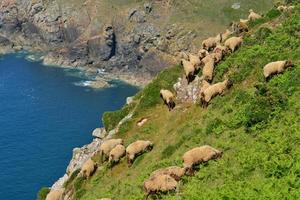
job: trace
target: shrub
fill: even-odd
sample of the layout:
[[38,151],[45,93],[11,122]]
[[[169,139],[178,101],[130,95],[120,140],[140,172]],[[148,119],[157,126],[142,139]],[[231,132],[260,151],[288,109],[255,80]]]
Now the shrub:
[[37,195],[37,200],[45,200],[47,196],[47,195],[50,191],[50,189],[46,187],[42,187],[39,191]]

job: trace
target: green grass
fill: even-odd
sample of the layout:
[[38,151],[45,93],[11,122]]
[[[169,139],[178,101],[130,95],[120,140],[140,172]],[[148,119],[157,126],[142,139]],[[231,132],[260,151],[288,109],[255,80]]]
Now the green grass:
[[37,195],[37,200],[45,200],[47,195],[50,191],[50,189],[45,187],[44,187],[40,189]]
[[[194,177],[184,177],[180,184],[178,193],[171,193],[160,196],[160,199],[174,200],[179,199],[276,199],[300,199],[300,65],[300,38],[299,34],[300,20],[300,6],[298,5],[293,13],[269,18],[265,21],[252,27],[251,34],[246,37],[244,45],[236,52],[228,57],[216,69],[215,83],[227,77],[233,80],[234,86],[222,96],[216,97],[205,110],[198,105],[181,104],[170,113],[159,97],[159,89],[164,88],[171,89],[174,82],[183,72],[179,66],[166,70],[159,75],[143,90],[139,92],[135,98],[136,106],[136,112],[132,120],[124,125],[120,134],[116,136],[124,139],[126,145],[138,139],[149,139],[155,144],[153,150],[137,158],[132,167],[128,168],[125,159],[111,169],[98,170],[92,178],[82,182],[75,179],[76,195],[78,199],[90,200],[108,197],[113,199],[138,200],[145,198],[142,188],[144,180],[149,177],[150,173],[159,168],[174,165],[182,166],[181,156],[188,150],[194,147],[207,144],[224,151],[223,157],[216,161],[212,161],[205,165],[201,165]],[[295,63],[295,67],[288,69],[282,74],[273,77],[270,82],[265,82],[262,73],[263,66],[272,61],[280,59],[290,59]],[[144,117],[150,119],[143,127],[137,127],[135,122]],[[118,121],[117,113],[111,121]]]

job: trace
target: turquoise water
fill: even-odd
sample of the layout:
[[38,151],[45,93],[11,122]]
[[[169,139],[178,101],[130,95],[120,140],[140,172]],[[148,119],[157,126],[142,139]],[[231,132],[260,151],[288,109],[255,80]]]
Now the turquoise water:
[[63,175],[70,159],[72,155],[72,149],[88,143],[92,140],[91,133],[94,128],[102,126],[101,121],[102,113],[109,110],[115,110],[121,107],[125,102],[126,97],[137,93],[137,88],[118,82],[115,83],[115,87],[99,90],[94,90],[83,87],[75,86],[87,79],[80,75],[80,71],[66,70],[60,68],[46,67],[37,62],[30,62],[23,58],[26,55],[18,55],[17,54],[0,57],[0,198],[4,200],[31,200],[36,199],[36,195],[39,189],[43,186],[51,186],[59,177]]

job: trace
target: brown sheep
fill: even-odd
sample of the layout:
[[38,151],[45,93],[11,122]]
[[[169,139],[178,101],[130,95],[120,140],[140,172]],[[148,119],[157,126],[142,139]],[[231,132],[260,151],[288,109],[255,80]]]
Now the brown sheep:
[[62,196],[64,192],[64,189],[54,189],[56,190],[51,190],[47,195],[45,200],[61,200]]
[[87,178],[91,177],[96,170],[97,166],[97,165],[93,160],[89,159],[83,164],[83,165],[79,174],[79,176]]
[[202,70],[202,78],[205,80],[210,82],[213,78],[214,70],[215,66],[215,62],[214,59],[212,59],[208,62],[206,62]]
[[160,92],[160,96],[163,100],[166,105],[168,106],[169,110],[170,111],[175,108],[176,105],[174,101],[175,97],[175,96],[171,91],[163,89],[161,89]]
[[232,52],[232,53],[236,50],[241,46],[243,42],[243,38],[241,37],[232,37],[228,39],[227,39],[225,43],[225,47],[229,49],[228,50]]
[[181,177],[185,175],[185,169],[177,166],[172,166],[170,167],[159,169],[151,173],[150,177],[152,177],[164,174],[165,175],[169,175],[177,181],[178,181],[182,178]]
[[189,54],[189,60],[191,64],[192,62],[193,67],[194,65],[195,70],[199,69],[200,63],[201,65],[201,60],[199,56],[197,55]]
[[150,195],[158,194],[157,193],[161,192],[163,193],[171,191],[175,191],[177,187],[177,181],[169,175],[162,174],[162,175],[155,176],[150,178],[144,182],[144,189],[146,193],[146,198],[147,200]]
[[100,147],[100,156],[102,161],[107,159],[111,150],[116,146],[120,144],[123,144],[123,140],[121,139],[110,139],[108,140],[103,142],[103,143]]
[[219,35],[215,37],[211,37],[207,39],[202,42],[202,48],[208,51],[209,51],[215,48],[217,45],[218,44],[221,42],[221,36]]
[[126,151],[125,147],[122,145],[120,144],[118,145],[112,149],[110,153],[109,154],[109,163],[112,165],[119,162],[121,158],[125,155]]
[[287,60],[283,61],[280,61],[272,62],[264,66],[263,73],[266,80],[269,81],[269,80],[273,75],[278,74],[283,72],[286,68],[294,66],[292,62]]
[[218,95],[222,95],[226,89],[231,87],[232,85],[231,81],[227,80],[225,80],[225,81],[214,84],[209,86],[201,93],[201,98],[200,96],[201,102],[203,107],[207,107],[209,102],[210,102],[212,98]]
[[209,55],[209,52],[208,51],[204,49],[200,49],[198,52],[198,55],[200,59],[202,59],[208,55]]
[[151,151],[153,147],[153,143],[149,141],[137,140],[139,141],[134,142],[127,147],[126,150],[126,154],[128,165],[131,166],[136,156],[142,154],[147,151]]
[[184,168],[186,171],[187,175],[193,175],[193,166],[199,164],[208,162],[210,160],[219,158],[222,156],[223,152],[213,148],[212,147],[208,145],[204,145],[204,146],[194,148],[186,152],[183,156],[183,164]]
[[261,18],[262,16],[256,13],[251,9],[250,8],[249,13],[248,20],[251,21],[253,21]]
[[181,62],[182,66],[183,66],[186,78],[188,82],[188,84],[193,81],[193,80],[195,77],[195,69],[194,65],[190,62],[186,60],[182,59]]

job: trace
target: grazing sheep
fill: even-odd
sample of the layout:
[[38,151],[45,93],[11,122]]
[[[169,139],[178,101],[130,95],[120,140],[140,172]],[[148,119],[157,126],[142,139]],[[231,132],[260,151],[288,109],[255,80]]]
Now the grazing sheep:
[[212,62],[210,61],[215,62],[215,56],[211,54],[208,55],[201,60],[201,64],[204,65],[207,63]]
[[183,156],[183,164],[184,168],[186,171],[187,175],[193,175],[193,166],[199,164],[208,162],[209,160],[216,159],[222,156],[223,152],[213,148],[212,147],[208,145],[204,145],[204,146],[194,148],[186,152]]
[[200,49],[198,52],[198,55],[200,59],[202,59],[208,55],[209,55],[209,52],[208,51],[204,49]]
[[248,27],[247,23],[243,22],[233,22],[232,24],[231,22],[232,29],[234,33],[239,35],[240,34],[244,32],[248,32],[249,31],[249,27]]
[[295,7],[296,6],[291,6],[281,5],[277,7],[277,11],[278,10],[281,12],[288,12],[294,9]]
[[79,174],[79,176],[87,178],[93,175],[94,172],[96,171],[97,165],[93,160],[89,159],[82,165],[82,166],[81,170]]
[[221,36],[219,35],[215,37],[211,37],[207,39],[202,42],[202,48],[208,51],[210,51],[210,50],[215,48],[217,45],[218,44],[221,42]]
[[144,189],[146,193],[146,198],[147,200],[150,195],[158,194],[157,193],[161,192],[163,193],[171,191],[175,191],[177,187],[177,181],[169,175],[162,174],[162,175],[155,176],[150,178],[144,182]]
[[109,155],[110,151],[116,146],[120,144],[123,144],[123,140],[121,139],[110,139],[108,140],[103,142],[103,143],[100,147],[100,156],[102,161],[105,160],[106,160]]
[[168,106],[169,110],[170,111],[175,108],[175,104],[176,105],[174,101],[175,97],[175,96],[171,91],[163,89],[161,89],[160,92],[160,96],[163,100],[166,105]]
[[189,54],[189,60],[191,64],[192,62],[193,67],[194,65],[195,70],[197,70],[201,63],[201,61],[200,57],[192,54]]
[[201,94],[210,86],[210,83],[205,80],[202,80],[202,82],[200,87],[200,91],[199,92],[201,98]]
[[182,66],[183,66],[186,78],[188,82],[188,84],[193,81],[193,80],[195,76],[195,69],[194,65],[190,62],[186,60],[182,59],[181,62]]
[[150,177],[153,177],[161,175],[169,175],[177,181],[178,181],[182,178],[181,177],[185,175],[185,169],[177,166],[172,166],[170,167],[159,169],[151,173]]
[[61,200],[64,190],[62,189],[57,189],[55,190],[51,190],[47,195],[45,200]]
[[149,141],[147,141],[139,140],[129,145],[126,149],[126,154],[128,165],[131,166],[136,156],[141,154],[147,151],[151,151],[153,147],[153,143]]
[[241,37],[230,37],[232,38],[227,39],[225,43],[225,47],[232,52],[233,52],[239,48],[242,44],[243,42],[243,38]]
[[231,81],[227,80],[225,80],[225,81],[214,84],[209,86],[201,93],[201,98],[200,96],[201,102],[203,107],[207,107],[209,102],[210,102],[212,98],[218,95],[222,95],[224,93],[225,89],[230,88],[232,85]]
[[120,144],[118,145],[112,149],[110,153],[109,154],[109,162],[112,166],[114,163],[118,163],[123,156],[125,155],[126,151],[125,147],[122,145]]
[[226,29],[225,32],[221,33],[220,36],[220,42],[223,42],[227,40],[230,35],[232,35],[233,32],[228,29]]
[[202,70],[202,78],[205,80],[210,82],[213,78],[214,69],[215,65],[215,62],[213,58],[211,58],[210,61],[206,62]]
[[274,75],[280,73],[282,73],[286,68],[294,66],[292,65],[294,64],[290,61],[286,60],[284,61],[280,61],[272,62],[264,66],[263,72],[264,76],[267,81]]
[[221,60],[228,54],[228,50],[227,47],[220,45],[216,46],[216,47],[213,52],[214,53],[219,54],[219,56],[216,56]]
[[246,24],[250,21],[247,19],[240,19],[240,23],[242,23]]
[[251,9],[250,8],[249,13],[248,20],[251,21],[253,21],[261,18],[262,16],[256,13]]

